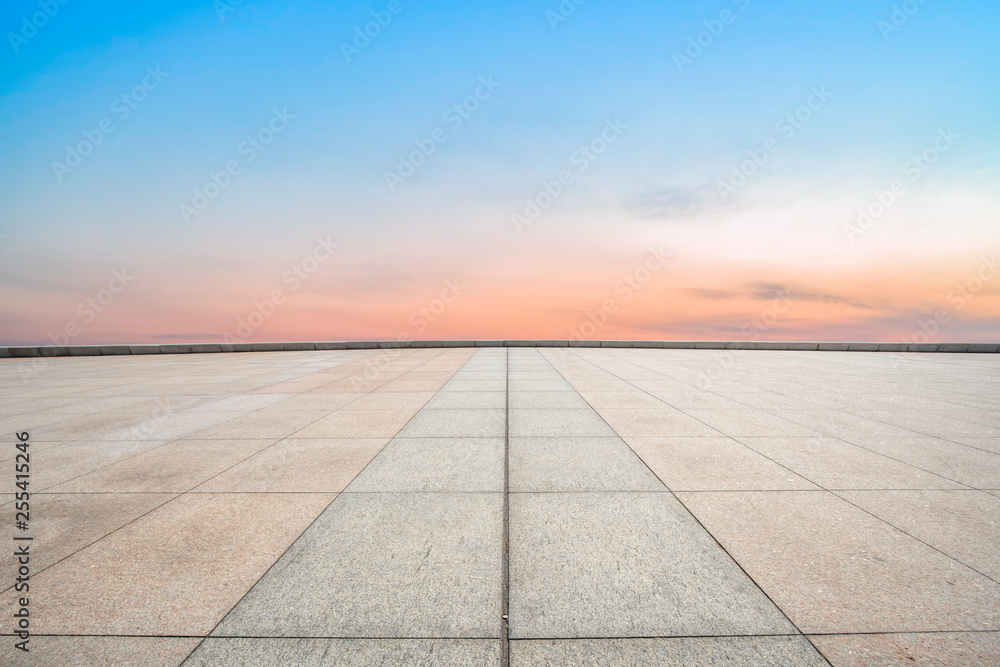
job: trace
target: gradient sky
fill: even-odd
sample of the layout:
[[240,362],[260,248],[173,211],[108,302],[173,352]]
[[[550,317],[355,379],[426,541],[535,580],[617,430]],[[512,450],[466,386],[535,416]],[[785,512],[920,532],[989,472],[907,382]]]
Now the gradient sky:
[[[1000,6],[995,0],[882,2],[873,0],[668,2],[588,0],[562,16],[558,0],[463,3],[446,0],[339,2],[11,0],[0,11],[5,44],[0,45],[0,344],[459,338],[523,338],[997,341],[1000,336],[1000,45]],[[432,136],[441,140],[413,173],[390,188],[385,175]],[[238,173],[209,201],[196,198],[230,164]],[[374,13],[392,21],[351,50]],[[879,212],[878,195],[889,205],[861,228],[858,207]],[[752,175],[721,193],[743,163]],[[531,224],[513,216],[531,213],[527,199],[543,204]],[[911,161],[926,151],[933,164]]]

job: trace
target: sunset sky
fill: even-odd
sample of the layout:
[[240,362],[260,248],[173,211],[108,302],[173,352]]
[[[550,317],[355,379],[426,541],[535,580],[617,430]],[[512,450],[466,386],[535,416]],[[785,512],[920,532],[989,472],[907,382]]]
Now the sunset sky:
[[12,0],[0,9],[5,42],[0,48],[0,344],[113,343],[392,339],[544,338],[761,340],[996,341],[1000,336],[1000,8],[998,2],[724,0],[685,2],[377,0],[370,2]]

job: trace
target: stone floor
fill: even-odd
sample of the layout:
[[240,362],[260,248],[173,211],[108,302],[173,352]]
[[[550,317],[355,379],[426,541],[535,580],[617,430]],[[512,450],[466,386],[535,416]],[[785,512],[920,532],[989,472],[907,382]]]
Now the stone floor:
[[1,664],[62,665],[502,665],[1000,665],[1000,356],[990,355],[608,349],[460,348],[61,358],[0,361],[0,421],[5,439],[0,491],[9,540],[14,530],[14,432],[29,431],[31,446],[31,654],[13,650],[11,615],[15,605],[13,547],[3,547]]

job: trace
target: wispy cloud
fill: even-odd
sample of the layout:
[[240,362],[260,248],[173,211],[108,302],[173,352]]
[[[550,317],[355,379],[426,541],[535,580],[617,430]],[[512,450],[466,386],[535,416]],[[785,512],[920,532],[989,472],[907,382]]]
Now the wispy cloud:
[[770,300],[785,297],[799,301],[846,305],[856,308],[873,309],[877,306],[858,300],[834,294],[821,290],[800,287],[788,284],[765,282],[759,282],[748,285],[748,295],[761,300]]
[[675,222],[684,222],[701,221],[710,214],[732,207],[721,202],[712,185],[707,183],[701,186],[689,187],[676,186],[633,193],[623,197],[623,206],[637,217]]
[[687,288],[687,292],[703,299],[717,300],[732,299],[742,295],[738,292],[728,290],[697,288]]

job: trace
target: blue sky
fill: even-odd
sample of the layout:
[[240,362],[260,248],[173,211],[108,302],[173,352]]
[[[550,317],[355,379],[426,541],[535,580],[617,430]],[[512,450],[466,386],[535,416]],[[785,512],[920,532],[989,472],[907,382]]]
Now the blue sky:
[[[400,0],[401,11],[348,63],[341,48],[391,3],[242,2],[219,15],[220,2],[51,2],[48,22],[24,41],[13,38],[40,8],[39,2],[10,2],[0,12],[5,35],[0,78],[0,171],[6,268],[0,275],[20,303],[35,293],[48,307],[24,315],[6,336],[36,339],[116,261],[167,267],[182,261],[194,285],[229,267],[216,296],[218,304],[251,299],[230,290],[240,265],[264,279],[297,255],[319,232],[335,234],[355,250],[336,282],[341,293],[373,279],[394,309],[419,298],[409,283],[438,284],[440,271],[480,272],[496,288],[524,263],[550,266],[536,280],[582,304],[591,297],[574,291],[575,273],[594,263],[626,266],[647,243],[674,242],[681,256],[702,266],[733,261],[786,268],[809,288],[895,262],[913,271],[929,262],[950,279],[974,269],[980,249],[995,242],[1000,50],[996,42],[1000,6],[992,2],[917,2],[898,30],[883,34],[899,2],[585,2],[553,27],[559,1],[465,3],[425,0]],[[948,126],[961,137],[892,211],[893,220],[857,242],[845,243],[842,227],[900,172],[902,164]],[[533,228],[530,241],[512,235],[510,218],[568,163],[576,148],[597,136],[609,118],[629,127]],[[776,132],[775,123],[804,103],[817,86],[833,94],[728,203],[718,200],[717,184]],[[474,92],[480,77],[491,77],[500,85],[395,193],[386,189],[385,174],[436,128],[447,127],[442,114]],[[241,160],[240,142],[266,127],[276,108],[295,117],[190,225],[178,209],[231,159]],[[52,165],[108,118],[115,129],[60,183]],[[114,113],[114,101],[141,84],[149,67],[166,74],[124,120]],[[733,20],[680,72],[675,57],[725,12]],[[216,329],[200,306],[177,311],[196,329]],[[167,284],[176,274],[153,268],[148,284]],[[176,307],[176,296],[164,287],[147,295]],[[812,275],[820,258],[828,274]]]

